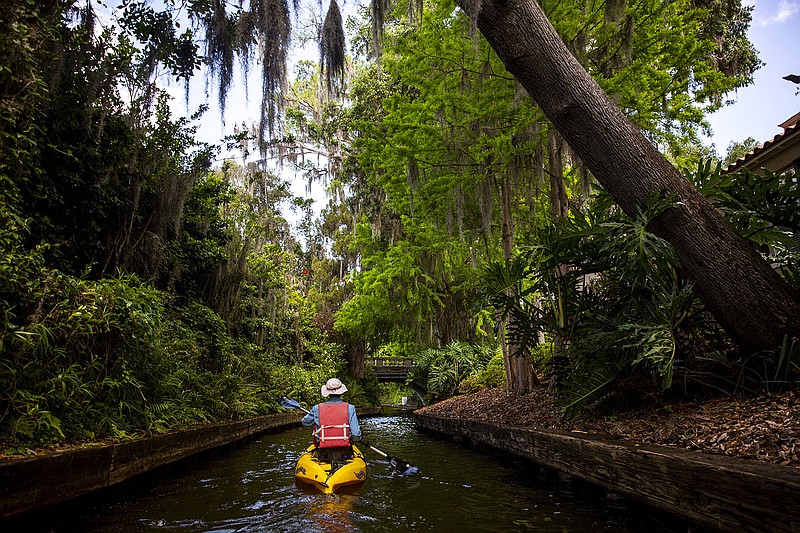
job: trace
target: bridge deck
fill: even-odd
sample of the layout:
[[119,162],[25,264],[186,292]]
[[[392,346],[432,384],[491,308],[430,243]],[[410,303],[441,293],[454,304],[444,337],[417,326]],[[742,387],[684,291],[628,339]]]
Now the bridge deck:
[[401,380],[406,379],[415,362],[410,358],[401,358],[387,357],[385,358],[375,358],[367,359],[366,364],[370,366],[374,367],[376,373],[379,381],[388,381]]

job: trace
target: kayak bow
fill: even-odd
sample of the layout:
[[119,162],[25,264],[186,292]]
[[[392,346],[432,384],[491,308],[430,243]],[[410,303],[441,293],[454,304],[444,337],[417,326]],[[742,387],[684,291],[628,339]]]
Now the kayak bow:
[[313,486],[323,493],[328,494],[335,492],[343,487],[363,484],[366,480],[366,465],[363,454],[357,447],[353,446],[353,457],[347,461],[330,463],[318,458],[314,452],[316,446],[310,445],[298,460],[295,469],[295,478],[299,481]]

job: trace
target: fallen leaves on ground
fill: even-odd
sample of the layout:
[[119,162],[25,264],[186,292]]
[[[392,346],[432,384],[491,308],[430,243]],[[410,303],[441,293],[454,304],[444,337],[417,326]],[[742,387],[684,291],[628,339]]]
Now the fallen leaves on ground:
[[691,402],[665,404],[649,409],[639,409],[599,418],[580,417],[568,420],[563,419],[551,394],[544,387],[526,395],[508,394],[501,388],[483,390],[473,394],[457,396],[418,410],[419,413],[443,417],[484,421],[510,425],[611,435],[628,440],[721,454],[800,468],[800,417],[796,416],[800,400],[800,391],[791,391],[748,398],[730,398]]

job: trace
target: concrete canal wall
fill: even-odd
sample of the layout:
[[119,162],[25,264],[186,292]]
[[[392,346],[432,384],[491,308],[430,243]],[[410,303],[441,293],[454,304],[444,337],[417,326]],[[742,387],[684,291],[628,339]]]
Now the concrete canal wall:
[[[7,459],[0,461],[0,520],[15,518],[121,482],[154,469],[212,449],[218,448],[267,431],[285,429],[299,425],[303,413],[288,412],[245,420],[200,427],[109,445],[83,448],[20,459]],[[382,412],[378,409],[359,409],[359,416],[374,416]]]
[[708,529],[723,532],[800,532],[800,470],[793,468],[661,446],[653,446],[580,433],[534,429],[473,421],[442,418],[413,414],[417,428],[440,434],[460,437],[473,443],[502,450],[595,484]]

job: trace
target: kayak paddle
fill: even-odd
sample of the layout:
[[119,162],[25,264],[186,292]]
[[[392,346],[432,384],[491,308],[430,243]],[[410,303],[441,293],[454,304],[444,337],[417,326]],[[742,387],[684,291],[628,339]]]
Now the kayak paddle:
[[[387,454],[362,439],[360,442],[388,460],[391,465],[402,475],[409,475],[419,473],[419,468],[399,458]],[[282,407],[290,409],[299,409],[309,414],[309,411],[301,406],[297,401],[281,396],[278,401]]]
[[292,409],[299,409],[307,413],[311,412],[304,408],[296,401],[283,396],[279,396],[279,403],[282,407]]
[[388,460],[391,465],[402,475],[409,475],[419,473],[419,468],[399,458],[389,455],[373,446],[364,440],[359,441]]

